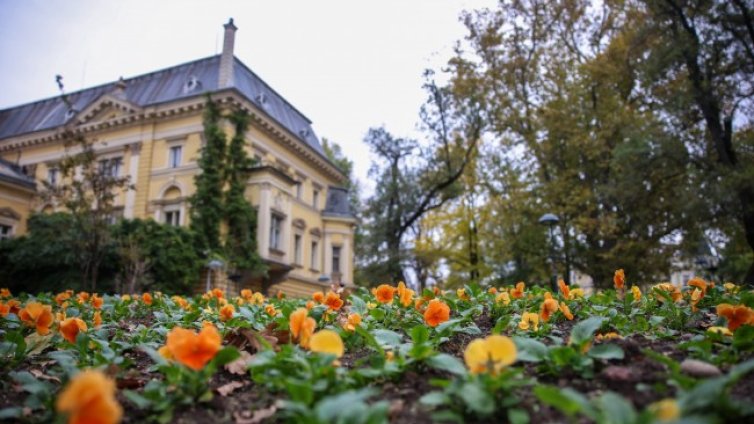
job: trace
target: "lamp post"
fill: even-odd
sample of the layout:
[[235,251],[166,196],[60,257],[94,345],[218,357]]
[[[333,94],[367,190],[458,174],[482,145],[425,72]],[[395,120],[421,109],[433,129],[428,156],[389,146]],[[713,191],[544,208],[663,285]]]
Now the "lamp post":
[[212,272],[217,270],[223,267],[224,263],[219,260],[216,259],[209,261],[207,265],[208,269],[206,283],[206,290],[208,293],[211,289],[211,276]]
[[551,213],[546,213],[539,218],[538,222],[543,225],[547,225],[549,227],[550,247],[550,254],[549,256],[551,268],[551,286],[553,291],[556,292],[557,290],[557,270],[555,262],[556,257],[555,252],[555,243],[553,227],[559,222],[559,218],[555,215]]

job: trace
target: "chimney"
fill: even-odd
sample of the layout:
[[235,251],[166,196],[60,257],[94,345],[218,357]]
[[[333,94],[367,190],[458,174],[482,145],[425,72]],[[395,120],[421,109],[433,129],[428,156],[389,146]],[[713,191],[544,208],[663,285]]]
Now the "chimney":
[[224,25],[225,31],[224,35],[223,48],[220,60],[219,74],[218,79],[218,89],[228,88],[234,85],[233,69],[234,65],[234,41],[237,28],[234,24],[232,18],[230,18],[229,22]]

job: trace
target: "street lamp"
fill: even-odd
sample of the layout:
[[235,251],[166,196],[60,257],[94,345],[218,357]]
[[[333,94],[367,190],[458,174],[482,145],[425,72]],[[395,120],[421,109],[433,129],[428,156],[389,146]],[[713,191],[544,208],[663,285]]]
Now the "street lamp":
[[559,222],[559,218],[555,215],[551,213],[546,213],[539,218],[538,222],[543,225],[547,225],[549,227],[550,245],[550,254],[549,256],[552,276],[551,277],[551,284],[553,292],[557,291],[557,270],[555,262],[556,257],[555,252],[554,226]]
[[209,261],[207,265],[208,269],[206,283],[206,290],[208,293],[211,289],[211,276],[212,272],[222,268],[225,264],[220,260],[215,259],[210,261]]

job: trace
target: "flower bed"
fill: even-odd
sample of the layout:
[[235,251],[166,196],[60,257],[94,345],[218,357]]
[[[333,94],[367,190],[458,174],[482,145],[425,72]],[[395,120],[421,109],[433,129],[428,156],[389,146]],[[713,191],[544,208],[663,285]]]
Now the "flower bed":
[[345,293],[316,293],[309,299],[269,298],[247,290],[231,299],[218,289],[193,299],[159,294],[112,296],[70,292],[13,297],[6,289],[0,293],[0,419],[46,423],[54,419],[72,422],[232,422],[244,424],[267,422],[419,423],[444,421],[525,423],[575,421],[638,423],[694,418],[714,422],[752,420],[754,396],[754,294],[731,284],[717,285],[695,278],[682,289],[666,283],[642,289],[627,285],[622,270],[614,278],[615,288],[586,297],[582,290],[561,284],[557,293],[519,283],[515,287],[482,289],[471,285],[455,291],[424,290],[420,295],[401,284]]

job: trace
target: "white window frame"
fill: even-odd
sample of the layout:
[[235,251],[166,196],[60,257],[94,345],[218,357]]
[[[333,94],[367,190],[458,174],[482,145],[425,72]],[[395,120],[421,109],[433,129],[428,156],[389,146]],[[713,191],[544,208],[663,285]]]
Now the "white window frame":
[[[342,254],[343,250],[341,245],[331,245],[331,273],[333,274],[337,273],[338,274],[342,274]],[[337,258],[337,269],[335,266],[336,264],[335,259]],[[337,256],[335,255],[337,250]]]
[[313,208],[319,210],[319,199],[320,189],[316,187],[313,189],[313,193],[312,204]]
[[[13,223],[8,222],[4,221],[0,221],[0,240],[8,240],[14,238],[15,234],[15,224]],[[8,228],[8,231],[5,233],[3,233],[1,228],[4,228],[2,227]]]
[[282,237],[284,217],[272,212],[270,220],[269,247],[271,249],[280,251],[282,243]]
[[319,262],[319,254],[320,244],[319,240],[313,240],[311,241],[310,264],[310,269],[316,271],[320,271]]
[[293,242],[294,246],[293,253],[293,260],[294,264],[299,265],[303,265],[302,263],[303,235],[299,233],[294,233],[294,238]]
[[60,173],[58,168],[54,167],[49,167],[51,168],[48,168],[47,176],[47,180],[48,184],[55,186],[58,182],[58,178]]
[[183,165],[183,144],[168,145],[168,168],[177,168]]

